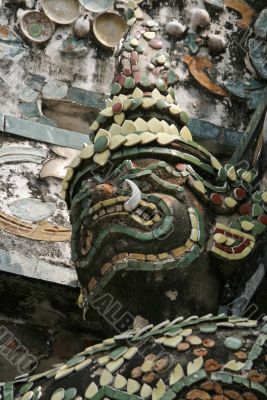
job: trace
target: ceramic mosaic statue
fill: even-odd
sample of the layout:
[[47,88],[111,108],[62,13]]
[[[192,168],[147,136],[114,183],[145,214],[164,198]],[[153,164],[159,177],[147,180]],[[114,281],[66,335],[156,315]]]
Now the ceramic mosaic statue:
[[[177,103],[172,87],[178,78],[172,69],[159,34],[159,25],[145,15],[134,1],[129,1],[127,15],[129,31],[119,52],[116,75],[111,90],[111,97],[91,127],[92,144],[86,145],[68,169],[63,185],[62,195],[70,206],[73,230],[72,241],[72,255],[82,287],[79,303],[88,318],[99,318],[106,333],[113,330],[113,337],[88,348],[65,363],[43,373],[31,376],[21,376],[1,387],[3,399],[37,400],[41,398],[55,400],[88,399],[141,400],[262,400],[267,398],[266,355],[267,324],[246,318],[229,317],[222,314],[217,316],[223,282],[241,266],[248,277],[254,270],[247,259],[257,252],[265,233],[267,222],[267,192],[258,184],[261,172],[259,168],[260,146],[259,136],[261,119],[265,106],[260,106],[253,118],[257,128],[248,133],[231,160],[223,165],[207,150],[195,142],[187,126],[189,118]],[[137,314],[147,318],[151,324],[141,328],[132,325]]]
[[256,253],[267,228],[267,193],[260,185],[261,174],[260,163],[262,117],[267,104],[267,93],[254,116],[250,127],[232,158],[222,165],[208,150],[195,142],[187,126],[189,115],[178,105],[184,99],[175,99],[173,87],[178,82],[178,76],[172,68],[168,55],[164,50],[164,40],[160,38],[159,23],[148,18],[134,2],[130,2],[126,14],[130,30],[117,53],[117,67],[111,90],[111,96],[90,129],[92,144],[86,145],[78,157],[73,160],[64,180],[62,195],[71,209],[72,232],[72,255],[82,287],[80,302],[88,318],[98,318],[99,312],[94,313],[93,301],[104,294],[106,303],[111,298],[118,303],[113,312],[121,315],[120,305],[133,316],[139,315],[154,323],[181,315],[217,313],[223,287],[229,276],[240,276],[240,265],[245,282],[255,270],[256,264],[249,265],[250,256]]

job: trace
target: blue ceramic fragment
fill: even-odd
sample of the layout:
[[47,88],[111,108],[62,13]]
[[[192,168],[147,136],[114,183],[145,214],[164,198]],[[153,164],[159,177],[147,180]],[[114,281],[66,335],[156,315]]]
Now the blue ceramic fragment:
[[195,32],[189,32],[186,37],[184,41],[184,45],[189,49],[191,54],[197,54],[200,48],[199,44],[196,42],[197,36]]
[[5,116],[5,127],[4,131],[10,134],[17,136],[24,137],[42,142],[59,145],[60,146],[68,147],[76,149],[82,149],[83,143],[88,143],[89,141],[88,136],[84,134],[77,132],[62,129],[34,122],[29,120],[25,120],[11,116]]
[[97,12],[95,13],[103,12],[108,10],[112,7],[113,3],[113,0],[80,0],[81,5],[88,10],[92,12]]
[[2,26],[0,30],[0,59],[12,60],[16,55],[22,54],[25,50],[23,46],[23,44],[17,35],[11,30],[6,27]]
[[22,89],[19,95],[19,99],[24,102],[33,102],[38,98],[39,94],[37,91],[28,86],[27,86],[23,88]]
[[205,0],[205,3],[210,6],[217,10],[222,11],[224,10],[224,1],[222,0]]
[[53,120],[49,118],[44,115],[42,115],[34,122],[38,122],[37,123],[46,125],[50,126],[57,127],[57,124]]
[[260,39],[254,38],[256,39],[253,39],[249,40],[249,55],[253,65],[259,77],[265,80],[267,80],[267,41]]
[[12,215],[24,220],[34,222],[38,221],[43,220],[51,216],[56,210],[56,205],[52,203],[45,203],[37,199],[29,198],[25,198],[23,199],[19,199],[12,202],[9,206],[9,210]]
[[19,107],[21,111],[23,117],[31,118],[38,117],[40,114],[37,102],[33,102],[27,103],[28,102],[24,102],[19,104]]
[[75,87],[70,87],[68,90],[67,98],[70,100],[74,101],[79,104],[89,107],[99,109],[105,108],[105,96],[102,94]]
[[260,82],[252,78],[250,80],[244,81],[235,81],[223,84],[227,91],[231,95],[238,98],[242,101],[247,102],[248,108],[252,110],[256,109],[261,99],[261,95],[263,91],[266,86],[263,82]]
[[69,36],[67,39],[63,40],[62,47],[60,51],[63,53],[68,53],[72,54],[79,53],[84,53],[87,51],[87,47],[85,45],[85,41],[82,39],[77,39],[77,37],[73,36]]
[[51,81],[48,81],[44,86],[42,90],[43,97],[47,99],[60,99],[64,98],[67,94],[68,90],[68,86],[66,83],[57,81]]
[[262,10],[254,25],[255,33],[258,38],[267,40],[267,8],[263,10]]

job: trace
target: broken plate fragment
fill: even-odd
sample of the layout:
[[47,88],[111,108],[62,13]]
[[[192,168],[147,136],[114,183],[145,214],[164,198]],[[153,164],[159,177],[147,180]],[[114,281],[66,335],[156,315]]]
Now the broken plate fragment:
[[9,210],[11,214],[21,219],[33,222],[42,220],[47,218],[53,214],[56,210],[55,204],[51,203],[45,203],[37,199],[31,198],[23,198],[13,201],[9,206]]
[[20,26],[22,33],[26,38],[35,43],[43,43],[48,41],[52,36],[54,29],[53,23],[50,20],[46,15],[38,11],[29,11],[24,14],[20,22]]
[[23,43],[22,42],[16,34],[16,33],[6,27],[2,26],[0,28],[0,58],[3,59],[11,60],[12,59],[19,54],[23,53],[25,50],[23,47]]
[[112,48],[116,47],[119,43],[127,27],[127,25],[123,18],[119,15],[115,13],[111,12],[107,12],[98,15],[95,19],[93,25],[93,31],[96,38],[99,43],[108,48]]
[[41,4],[44,11],[48,18],[55,22],[59,24],[70,24],[74,22],[79,16],[79,4],[77,0],[56,0],[58,1],[50,0],[42,0]]
[[92,12],[98,13],[107,11],[108,10],[112,7],[113,3],[113,0],[80,0],[80,4],[86,9]]

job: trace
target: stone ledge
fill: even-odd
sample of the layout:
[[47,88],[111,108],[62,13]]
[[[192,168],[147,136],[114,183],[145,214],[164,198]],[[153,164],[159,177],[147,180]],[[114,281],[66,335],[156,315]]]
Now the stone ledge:
[[0,272],[6,272],[30,278],[48,282],[55,283],[60,285],[78,288],[78,280],[77,275],[75,270],[69,268],[65,268],[57,265],[50,264],[46,262],[42,261],[38,261],[37,259],[26,257],[20,253],[14,252],[9,252],[4,250],[0,250]]

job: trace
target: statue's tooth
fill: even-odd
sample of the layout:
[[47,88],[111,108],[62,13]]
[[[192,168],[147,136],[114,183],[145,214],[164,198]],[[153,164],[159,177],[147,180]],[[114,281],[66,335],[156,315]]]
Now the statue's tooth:
[[131,189],[132,190],[132,194],[130,198],[126,201],[124,205],[124,209],[129,212],[134,211],[138,206],[141,200],[141,192],[137,185],[132,181],[127,179],[125,181]]

